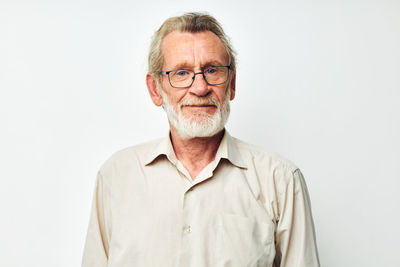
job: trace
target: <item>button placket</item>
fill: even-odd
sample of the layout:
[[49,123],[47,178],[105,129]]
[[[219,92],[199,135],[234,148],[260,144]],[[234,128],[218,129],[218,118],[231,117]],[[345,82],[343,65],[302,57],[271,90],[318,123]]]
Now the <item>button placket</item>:
[[192,189],[189,184],[184,192],[182,207],[182,229],[180,250],[179,261],[179,266],[184,267],[188,266],[188,261],[189,263],[193,250],[193,235],[196,228],[195,223],[193,207],[193,202],[195,201],[194,196],[193,187]]
[[191,207],[194,205],[192,205],[193,199],[193,187],[189,187],[184,194],[183,209],[183,215],[182,220],[183,218],[184,233],[188,234],[192,233],[193,229],[192,230],[193,211]]

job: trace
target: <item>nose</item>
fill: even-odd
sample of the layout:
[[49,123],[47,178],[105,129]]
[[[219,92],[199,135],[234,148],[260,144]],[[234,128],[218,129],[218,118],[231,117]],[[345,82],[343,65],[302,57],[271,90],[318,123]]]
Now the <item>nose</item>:
[[192,85],[190,88],[190,93],[191,93],[197,96],[206,96],[210,92],[209,87],[204,77],[204,76],[203,72],[195,72],[193,78],[194,80]]

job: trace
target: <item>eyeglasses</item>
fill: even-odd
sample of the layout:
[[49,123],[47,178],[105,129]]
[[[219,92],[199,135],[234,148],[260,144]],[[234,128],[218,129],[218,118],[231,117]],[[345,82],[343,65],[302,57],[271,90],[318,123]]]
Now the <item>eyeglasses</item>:
[[185,69],[180,69],[168,71],[160,71],[159,73],[164,75],[168,75],[169,82],[172,87],[177,88],[186,88],[190,87],[193,83],[195,79],[195,75],[202,74],[204,78],[208,85],[219,85],[224,83],[227,81],[229,72],[231,66],[213,66],[205,68],[202,72],[194,72],[193,70]]

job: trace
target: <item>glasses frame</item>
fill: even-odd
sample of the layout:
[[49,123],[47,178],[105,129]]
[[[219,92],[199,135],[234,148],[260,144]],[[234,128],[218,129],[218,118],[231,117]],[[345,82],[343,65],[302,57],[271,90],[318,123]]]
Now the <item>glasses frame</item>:
[[[184,89],[182,88],[187,88],[191,87],[194,82],[196,74],[202,74],[204,79],[205,80],[207,84],[212,86],[215,85],[219,85],[223,84],[228,80],[229,76],[229,72],[231,69],[231,65],[227,65],[227,66],[211,66],[204,69],[203,71],[199,72],[195,72],[194,70],[188,69],[178,69],[167,71],[160,71],[159,74],[164,75],[168,75],[168,80],[170,84],[173,88],[179,88]],[[171,82],[169,74],[172,72],[176,71],[179,70],[184,70],[193,72],[192,81],[189,86],[181,87],[173,86]],[[215,84],[212,84],[208,82],[206,77],[204,73],[204,71],[208,69],[213,67],[226,67],[228,70],[228,74],[226,80],[223,82]]]

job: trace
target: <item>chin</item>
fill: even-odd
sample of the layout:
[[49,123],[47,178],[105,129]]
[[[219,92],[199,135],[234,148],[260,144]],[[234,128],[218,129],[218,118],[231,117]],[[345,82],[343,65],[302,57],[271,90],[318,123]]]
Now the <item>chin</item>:
[[225,100],[221,108],[217,105],[216,109],[214,109],[212,113],[206,112],[205,110],[201,110],[189,112],[183,110],[179,108],[177,110],[169,103],[169,99],[166,95],[162,93],[163,98],[164,102],[163,107],[166,113],[171,126],[175,130],[179,137],[185,140],[189,139],[207,137],[211,137],[217,134],[223,130],[228,119],[230,111],[229,102],[229,97]]
[[172,124],[179,135],[182,139],[190,139],[200,137],[211,137],[215,135],[224,129],[224,126],[226,121],[221,118],[220,113],[213,115],[208,114],[204,115],[192,116],[189,119],[185,116],[178,116],[178,120],[175,120]]

